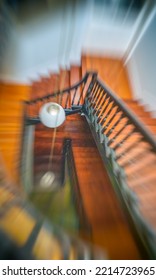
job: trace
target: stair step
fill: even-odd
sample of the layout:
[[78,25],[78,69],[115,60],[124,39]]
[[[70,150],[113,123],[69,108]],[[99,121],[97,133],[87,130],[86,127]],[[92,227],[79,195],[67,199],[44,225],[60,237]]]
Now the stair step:
[[57,92],[59,89],[59,78],[60,78],[58,73],[52,73],[51,72],[50,76],[49,80],[50,78],[51,92]]
[[30,96],[30,100],[38,97],[37,91],[38,85],[39,82],[37,81],[33,81],[31,85],[31,91]]
[[61,68],[60,71],[59,85],[59,89],[61,90],[67,88],[71,87],[70,86],[70,71],[66,69]]
[[71,65],[70,72],[70,86],[72,86],[80,81],[82,77],[81,72],[81,67],[76,65]]

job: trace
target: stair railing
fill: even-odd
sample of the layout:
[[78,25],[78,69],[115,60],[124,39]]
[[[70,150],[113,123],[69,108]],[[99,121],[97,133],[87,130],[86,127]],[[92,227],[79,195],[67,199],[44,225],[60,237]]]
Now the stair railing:
[[59,94],[62,94],[61,104],[64,108],[67,115],[79,112],[85,114],[90,123],[91,128],[96,132],[95,137],[103,158],[106,163],[109,170],[111,170],[111,174],[117,183],[118,189],[137,229],[140,236],[146,244],[153,256],[156,256],[156,245],[156,236],[155,232],[156,226],[156,214],[155,197],[156,193],[155,189],[156,181],[156,142],[154,137],[145,126],[115,93],[107,86],[97,78],[97,74],[93,72],[88,72],[80,82],[71,87],[55,93],[48,94],[41,98],[37,98],[26,103],[27,111],[27,124],[35,123],[39,121],[38,114],[40,106],[46,102],[55,101]]
[[156,196],[156,192],[155,188],[156,182],[156,142],[153,136],[137,117],[131,111],[120,98],[119,98],[103,83],[98,78],[94,83],[91,91],[87,93],[85,100],[85,110],[91,127],[96,133],[94,134],[98,144],[100,143],[99,149],[101,150],[104,159],[110,167],[110,174],[113,175],[117,183],[119,190],[134,221],[139,233],[144,242],[152,253],[152,257],[156,255],[156,236],[155,232],[156,228],[156,206],[154,197]]
[[83,231],[87,232],[87,235],[89,235],[91,231],[91,229],[88,220],[86,216],[82,199],[80,192],[79,183],[78,179],[77,174],[75,163],[72,146],[72,139],[68,138],[65,138],[64,141],[64,152],[63,150],[64,156],[64,162],[63,169],[64,169],[62,173],[64,175],[62,179],[64,178],[65,181],[65,172],[67,168],[68,170],[68,172],[70,181],[73,191],[73,197],[76,207],[78,214],[80,226]]
[[46,103],[50,102],[54,102],[58,103],[65,109],[66,115],[70,115],[71,114],[80,112],[84,103],[85,97],[88,90],[96,78],[97,74],[94,72],[87,72],[83,79],[81,81],[70,87],[62,90],[56,91],[58,92],[49,93],[39,98],[36,98],[29,101],[25,101],[26,114],[27,118],[27,124],[31,124],[39,122],[39,118],[38,117],[40,108]]

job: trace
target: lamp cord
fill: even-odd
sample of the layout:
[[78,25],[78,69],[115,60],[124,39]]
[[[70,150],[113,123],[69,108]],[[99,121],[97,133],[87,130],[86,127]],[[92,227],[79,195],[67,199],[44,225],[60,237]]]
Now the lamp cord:
[[[75,18],[74,16],[75,14],[76,8],[75,4],[73,4],[71,16],[71,21],[74,21],[74,22],[71,22],[70,27],[70,29],[67,35],[68,38],[65,50],[64,55],[69,55],[71,49],[73,34],[74,34],[73,29],[75,25]],[[52,164],[54,153],[54,146],[56,138],[57,128],[56,126],[53,131],[52,139],[48,165],[48,171],[50,171]],[[61,105],[61,101],[63,93],[63,89],[64,89],[67,72],[67,68],[66,66],[64,73],[63,71],[62,79],[60,85],[60,91],[59,95],[56,95],[56,102]],[[58,62],[59,60],[59,56],[61,59],[61,57],[62,37],[64,33],[62,35],[62,32],[64,32],[62,28],[59,41],[58,56]],[[59,78],[58,76],[55,88],[55,95],[59,87]],[[65,14],[63,12],[63,16],[62,19],[64,23],[64,20]],[[56,123],[57,125],[58,116],[57,114]]]
[[[55,126],[53,131],[52,138],[50,152],[48,166],[48,171],[50,171],[52,164],[54,153],[54,148],[56,137],[57,127],[56,128]],[[65,85],[66,71],[63,73],[62,84],[62,89],[59,94],[59,97],[57,101],[58,101],[58,104],[60,104],[62,94],[64,85]],[[57,124],[58,117],[58,113],[57,115],[55,125]],[[58,87],[59,85],[59,78],[57,81]]]

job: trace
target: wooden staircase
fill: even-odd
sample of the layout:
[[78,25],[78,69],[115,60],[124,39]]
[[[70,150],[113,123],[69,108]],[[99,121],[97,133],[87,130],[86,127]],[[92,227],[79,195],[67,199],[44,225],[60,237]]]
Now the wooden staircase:
[[140,120],[145,124],[154,136],[156,133],[156,119],[152,117],[150,112],[146,111],[146,108],[142,105],[140,105],[140,100],[134,100],[127,73],[126,68],[124,68],[121,60],[114,59],[102,57],[97,57],[86,55],[82,55],[82,61],[81,66],[71,65],[69,70],[64,69],[60,69],[60,73],[55,73],[48,75],[50,76],[42,77],[37,81],[33,81],[31,87],[31,91],[30,98],[34,99],[38,97],[42,97],[46,94],[50,93],[55,92],[64,88],[67,88],[72,85],[81,80],[81,79],[87,71],[97,71],[99,76],[101,80],[105,81],[105,82],[125,103],[132,111],[132,112],[138,116]]
[[[71,115],[73,116],[68,116],[64,124],[57,129],[54,152],[54,161],[52,164],[52,171],[55,172],[56,168],[55,158],[60,156],[64,138],[72,139],[72,145],[75,164],[79,186],[80,195],[79,196],[76,189],[72,190],[77,197],[78,203],[76,207],[79,218],[82,210],[86,217],[87,225],[81,224],[77,234],[82,238],[101,248],[107,252],[108,258],[113,259],[137,259],[141,258],[136,241],[123,213],[112,187],[106,170],[103,164],[102,160],[92,136],[91,132],[84,117],[79,115]],[[52,130],[43,126],[42,124],[37,124],[35,130],[34,159],[34,169],[38,174],[47,172],[48,161],[48,157],[51,148]],[[38,178],[38,186],[39,184],[41,174]]]
[[[91,228],[91,233],[79,232],[83,237],[97,245],[107,249],[110,258],[141,258],[136,242],[117,201],[107,174],[94,142],[90,135],[90,131],[83,117],[78,116],[70,116],[65,124],[58,129],[55,151],[57,156],[60,154],[62,143],[64,137],[73,139],[73,151],[79,180],[81,197],[82,197],[84,209]],[[127,75],[125,68],[122,67],[122,63],[116,60],[109,59],[95,58],[90,62],[91,57],[82,56],[82,66],[72,65],[70,69],[60,69],[60,73],[50,73],[49,76],[41,77],[36,81],[32,81],[31,87],[18,86],[18,90],[14,85],[7,85],[1,84],[0,110],[1,130],[0,148],[6,166],[12,179],[17,182],[19,181],[19,162],[22,131],[23,111],[23,105],[20,101],[26,99],[33,100],[44,96],[49,93],[55,92],[64,88],[70,86],[79,81],[87,70],[97,70],[100,76],[117,94],[126,104],[140,119],[154,135],[156,132],[156,120],[152,118],[149,112],[146,112],[144,107],[137,101],[133,100]],[[36,126],[35,137],[35,158],[42,157],[43,153],[49,153],[51,138],[51,132],[40,124]],[[35,172],[37,173],[46,164],[42,161],[35,161]],[[96,165],[98,165],[96,179],[99,187],[95,189],[94,185],[95,177],[94,171]],[[90,169],[84,173],[84,170],[88,165]],[[121,240],[122,245],[122,250],[120,250],[120,244],[119,240]],[[37,113],[41,105],[41,102],[37,109]],[[104,186],[102,182],[108,182]],[[56,96],[55,102],[59,101]],[[100,207],[96,208],[99,203]]]

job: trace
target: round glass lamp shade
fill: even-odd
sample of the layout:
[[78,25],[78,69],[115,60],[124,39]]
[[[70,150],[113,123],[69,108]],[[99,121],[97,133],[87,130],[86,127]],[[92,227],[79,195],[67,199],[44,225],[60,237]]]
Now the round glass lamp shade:
[[60,126],[65,120],[65,112],[63,108],[58,104],[53,102],[49,102],[49,103],[44,104],[41,108],[39,112],[39,117],[42,123],[46,126],[50,128],[54,128]]

